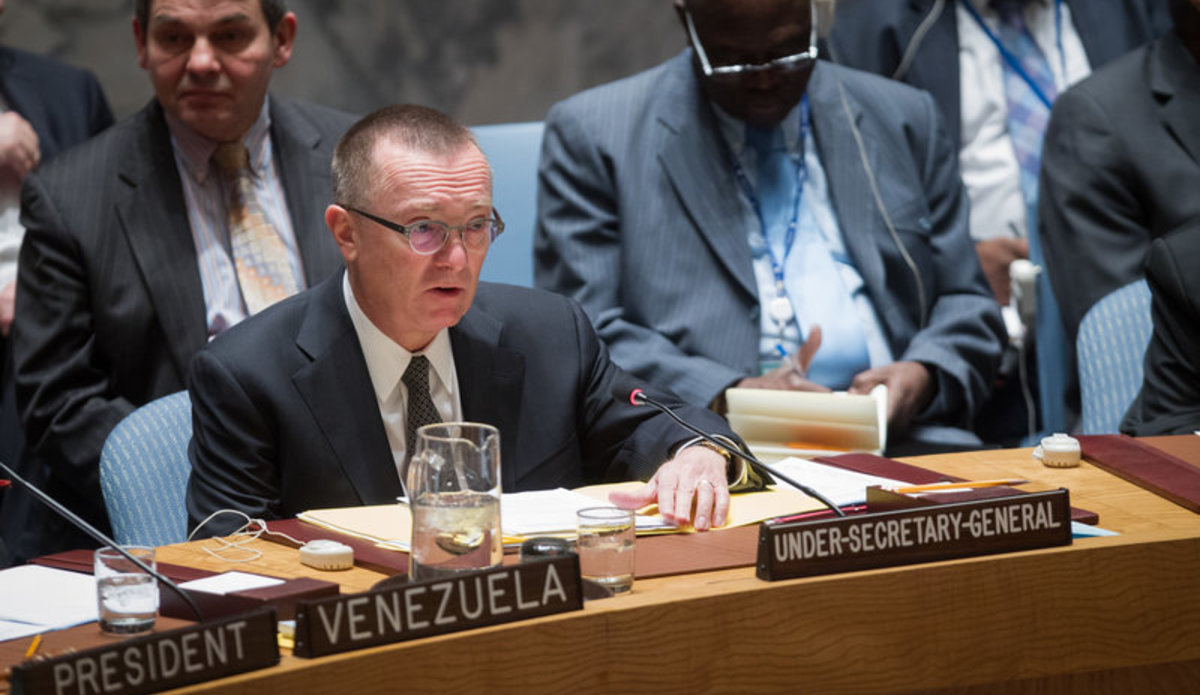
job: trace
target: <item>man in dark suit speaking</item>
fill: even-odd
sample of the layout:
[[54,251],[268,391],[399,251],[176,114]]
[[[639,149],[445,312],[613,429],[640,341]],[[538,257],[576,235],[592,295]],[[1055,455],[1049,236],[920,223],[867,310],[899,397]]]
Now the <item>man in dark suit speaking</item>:
[[[347,271],[231,329],[195,356],[189,381],[194,417],[188,508],[192,526],[225,508],[265,519],[288,517],[310,508],[391,503],[402,493],[401,476],[417,425],[440,421],[480,421],[500,429],[503,487],[511,491],[647,477],[652,479],[639,493],[614,500],[633,507],[656,500],[665,517],[678,523],[692,519],[699,530],[724,521],[728,502],[726,457],[702,446],[686,446],[690,435],[663,416],[613,397],[631,380],[612,364],[582,310],[570,300],[541,291],[477,282],[489,245],[503,227],[492,201],[489,165],[468,130],[439,112],[420,106],[395,106],[376,111],[350,129],[335,149],[333,168],[334,201],[324,216],[344,259]],[[723,421],[710,411],[682,406],[685,417],[712,432],[731,435]],[[223,515],[204,528],[208,532],[230,531],[242,522]]]
[[[138,0],[133,24],[139,61],[155,88],[155,97],[145,108],[82,146],[63,154],[27,178],[22,193],[22,220],[27,231],[20,258],[13,349],[18,404],[25,427],[27,448],[22,473],[97,526],[108,526],[99,484],[98,459],[105,439],[116,424],[138,406],[183,388],[189,360],[209,339],[274,298],[323,280],[341,266],[341,259],[320,222],[329,191],[328,170],[333,144],[354,119],[331,109],[267,96],[272,72],[289,61],[297,29],[296,16],[285,11],[280,0]],[[28,498],[20,505],[12,489],[0,524],[15,560],[93,543]]]

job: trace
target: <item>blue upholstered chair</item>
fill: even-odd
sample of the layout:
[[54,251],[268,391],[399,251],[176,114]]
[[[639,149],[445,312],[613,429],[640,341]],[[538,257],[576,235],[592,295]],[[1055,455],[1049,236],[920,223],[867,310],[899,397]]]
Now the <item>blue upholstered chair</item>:
[[113,526],[114,536],[119,543],[157,546],[185,541],[187,534],[187,519],[185,496],[190,467],[187,451],[192,432],[190,398],[185,390],[154,400],[137,409],[121,421],[109,435],[102,449],[100,461],[100,480],[106,507]]
[[526,122],[478,126],[471,128],[494,172],[493,203],[505,222],[506,230],[489,251],[481,273],[481,280],[533,287],[533,238],[536,221],[537,174],[543,130],[543,122]]
[[1151,295],[1145,280],[1138,280],[1108,294],[1089,309],[1081,322],[1077,339],[1077,350],[1081,391],[1083,430],[1085,434],[1116,434],[1124,414],[1142,386],[1144,354],[1152,333]]

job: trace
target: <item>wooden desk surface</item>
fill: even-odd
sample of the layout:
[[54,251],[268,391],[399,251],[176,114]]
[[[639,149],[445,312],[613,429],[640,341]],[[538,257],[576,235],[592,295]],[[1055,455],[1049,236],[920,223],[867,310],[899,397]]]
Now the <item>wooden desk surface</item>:
[[[638,581],[631,595],[588,603],[582,611],[310,660],[285,655],[280,666],[179,690],[188,693],[458,692],[657,692],[962,693],[1200,693],[1200,517],[1087,464],[1075,469],[1050,470],[1032,459],[1028,449],[911,458],[907,461],[971,479],[1020,477],[1045,487],[1068,487],[1073,504],[1098,512],[1102,526],[1122,533],[1118,537],[1082,539],[1067,547],[770,583],[756,579],[751,568]],[[331,574],[300,566],[293,550],[260,540],[263,558],[233,568],[279,575],[307,575],[341,582],[346,592],[364,590],[382,576],[363,569]],[[204,554],[195,543],[160,548],[159,561],[223,570],[232,568]]]

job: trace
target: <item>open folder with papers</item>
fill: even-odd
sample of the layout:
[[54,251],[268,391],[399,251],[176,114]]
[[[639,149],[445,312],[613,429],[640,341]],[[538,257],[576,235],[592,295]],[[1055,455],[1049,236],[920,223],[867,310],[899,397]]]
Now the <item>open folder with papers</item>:
[[[590,486],[574,490],[559,489],[503,494],[501,501],[501,520],[505,542],[514,543],[533,536],[555,535],[573,538],[575,526],[575,512],[584,507],[610,504],[608,495],[615,490],[633,491],[644,483],[634,482]],[[411,538],[411,514],[406,504],[398,504],[312,510],[301,513],[298,519],[327,529],[377,543],[398,550],[407,551]],[[812,485],[839,505],[862,504],[865,500],[865,486],[895,484],[899,482],[794,458],[776,464],[784,474]],[[764,491],[732,495],[726,527],[755,524],[771,517],[824,509],[821,503],[783,483]],[[638,510],[637,531],[639,535],[676,532],[682,530],[668,524],[658,515],[656,506]]]
[[887,444],[887,387],[881,384],[865,395],[842,392],[825,393],[760,389],[731,388],[726,391],[727,417],[733,429],[747,444],[755,456],[768,462],[792,456],[818,456],[853,451],[881,454]]
[[[503,494],[501,498],[502,531],[506,543],[518,542],[528,537],[552,535],[561,536],[573,536],[575,531],[575,514],[579,509],[606,503],[580,492],[558,489]],[[404,503],[398,504],[312,510],[301,513],[299,519],[331,530],[369,540],[397,550],[408,551],[411,539],[412,520],[408,505]],[[675,529],[657,516],[638,515],[636,521],[638,533],[669,532]]]

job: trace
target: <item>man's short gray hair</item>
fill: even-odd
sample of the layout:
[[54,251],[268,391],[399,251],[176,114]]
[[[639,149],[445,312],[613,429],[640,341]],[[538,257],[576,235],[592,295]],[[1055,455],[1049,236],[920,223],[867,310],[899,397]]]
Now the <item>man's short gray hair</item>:
[[373,152],[380,141],[386,140],[397,143],[411,150],[435,154],[449,154],[457,152],[467,145],[478,146],[470,130],[442,112],[425,106],[407,104],[387,106],[370,113],[352,126],[343,136],[335,148],[332,161],[332,177],[333,201],[341,205],[355,207],[366,207],[366,197],[370,191]]

